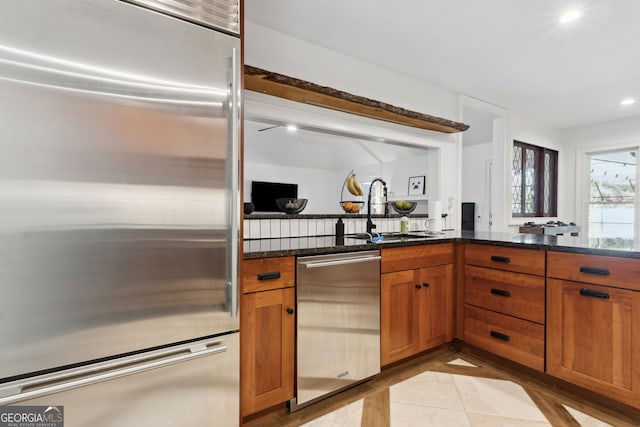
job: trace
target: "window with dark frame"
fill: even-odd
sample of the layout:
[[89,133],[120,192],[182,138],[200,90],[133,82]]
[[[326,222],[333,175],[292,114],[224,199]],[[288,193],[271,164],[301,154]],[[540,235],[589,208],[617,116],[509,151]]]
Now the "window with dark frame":
[[517,217],[553,217],[557,215],[558,152],[556,151],[514,140],[513,146],[512,185],[512,216]]

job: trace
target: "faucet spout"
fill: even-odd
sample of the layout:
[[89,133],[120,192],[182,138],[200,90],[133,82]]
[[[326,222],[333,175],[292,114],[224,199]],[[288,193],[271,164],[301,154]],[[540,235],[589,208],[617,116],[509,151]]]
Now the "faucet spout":
[[368,234],[372,234],[373,230],[376,226],[371,219],[371,199],[372,189],[375,183],[380,182],[383,186],[383,194],[385,201],[385,215],[389,214],[388,213],[387,198],[387,185],[385,181],[380,178],[376,178],[371,181],[368,192],[367,209],[367,219],[366,230]]

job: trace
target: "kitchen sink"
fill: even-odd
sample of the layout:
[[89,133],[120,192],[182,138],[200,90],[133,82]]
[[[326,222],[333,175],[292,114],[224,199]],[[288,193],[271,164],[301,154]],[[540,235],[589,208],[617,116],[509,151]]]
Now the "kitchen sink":
[[[415,232],[407,233],[403,234],[398,232],[385,232],[387,233],[374,234],[374,242],[377,243],[392,242],[405,241],[419,239],[423,239],[436,238],[443,235],[438,233],[425,231],[421,231],[419,232]],[[348,235],[344,236],[347,237],[364,240],[371,241],[371,236],[365,233],[356,234]],[[383,239],[376,242],[375,238],[381,235]]]

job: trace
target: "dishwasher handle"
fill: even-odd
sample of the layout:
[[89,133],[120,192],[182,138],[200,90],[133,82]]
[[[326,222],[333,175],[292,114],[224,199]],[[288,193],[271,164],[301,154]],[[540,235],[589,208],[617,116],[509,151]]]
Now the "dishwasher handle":
[[318,261],[300,262],[299,264],[307,268],[315,268],[331,266],[337,265],[352,264],[373,261],[382,259],[380,256],[368,256],[366,257],[351,258],[345,259],[340,259],[328,261]]

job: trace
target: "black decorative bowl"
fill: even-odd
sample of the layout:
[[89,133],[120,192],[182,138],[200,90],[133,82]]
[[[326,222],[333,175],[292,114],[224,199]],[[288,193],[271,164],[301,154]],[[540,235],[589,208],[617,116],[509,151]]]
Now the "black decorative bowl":
[[417,202],[407,202],[405,201],[404,203],[409,205],[405,205],[408,206],[403,208],[398,207],[397,202],[389,202],[389,204],[397,213],[405,215],[411,213],[416,208],[417,204]]
[[276,204],[279,210],[288,214],[296,214],[302,212],[306,206],[308,201],[307,199],[282,198],[278,198],[280,199],[276,199]]

